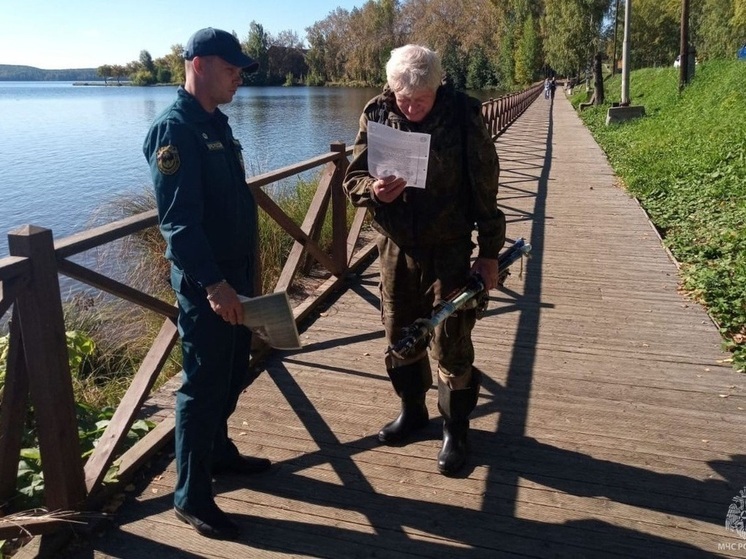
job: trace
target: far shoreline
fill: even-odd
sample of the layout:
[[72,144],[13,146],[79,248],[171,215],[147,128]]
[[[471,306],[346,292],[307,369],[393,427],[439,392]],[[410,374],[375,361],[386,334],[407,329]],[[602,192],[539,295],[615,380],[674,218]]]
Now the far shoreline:
[[76,81],[71,83],[73,86],[108,87],[134,86],[131,81],[123,82],[107,83],[99,81]]

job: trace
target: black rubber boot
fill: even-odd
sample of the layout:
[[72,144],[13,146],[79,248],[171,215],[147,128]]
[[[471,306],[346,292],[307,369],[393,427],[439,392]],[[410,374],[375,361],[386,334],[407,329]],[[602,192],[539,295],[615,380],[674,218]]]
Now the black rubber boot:
[[438,407],[444,419],[443,426],[443,444],[438,456],[438,470],[443,474],[448,476],[456,474],[465,465],[468,454],[468,440],[469,416],[476,406],[481,378],[481,373],[477,368],[472,368],[472,377],[470,386],[466,389],[452,390],[439,378],[438,382],[439,396]]
[[425,358],[416,362],[402,366],[390,368],[387,371],[397,394],[401,399],[401,412],[397,418],[383,427],[378,434],[379,441],[386,444],[395,444],[404,440],[414,431],[424,428],[428,423],[429,417],[425,401],[425,394],[432,381],[432,375],[429,360]]

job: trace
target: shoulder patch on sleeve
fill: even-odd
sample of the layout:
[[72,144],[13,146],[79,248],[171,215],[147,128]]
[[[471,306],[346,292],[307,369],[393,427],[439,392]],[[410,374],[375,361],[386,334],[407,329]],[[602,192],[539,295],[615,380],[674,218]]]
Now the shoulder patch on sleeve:
[[176,147],[172,145],[167,145],[159,148],[156,155],[157,165],[160,172],[165,175],[172,175],[176,173],[180,166],[180,159],[178,151]]

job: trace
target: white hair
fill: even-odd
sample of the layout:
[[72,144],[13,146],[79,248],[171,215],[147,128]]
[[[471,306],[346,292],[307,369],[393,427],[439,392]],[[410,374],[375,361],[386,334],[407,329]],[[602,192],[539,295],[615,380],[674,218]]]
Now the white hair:
[[437,53],[423,46],[413,44],[409,44],[392,50],[390,58],[386,65],[387,84],[396,93],[401,93],[408,95],[419,90],[428,90],[435,91],[441,83],[443,75],[440,58]]

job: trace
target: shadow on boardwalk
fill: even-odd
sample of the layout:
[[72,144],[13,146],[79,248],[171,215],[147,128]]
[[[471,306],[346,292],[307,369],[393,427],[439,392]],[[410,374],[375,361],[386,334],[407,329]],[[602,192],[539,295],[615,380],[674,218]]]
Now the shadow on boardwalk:
[[[249,479],[223,478],[214,485],[219,505],[237,519],[246,533],[239,542],[215,542],[203,539],[175,519],[172,512],[173,460],[166,454],[156,461],[114,516],[114,527],[66,551],[66,558],[318,557],[323,558],[396,557],[701,557],[746,555],[746,541],[725,527],[726,515],[746,484],[746,455],[742,440],[746,419],[743,378],[724,365],[717,331],[704,312],[678,295],[676,269],[641,210],[617,185],[606,160],[563,96],[558,95],[553,105],[540,98],[497,143],[502,165],[500,203],[509,219],[508,235],[530,239],[534,254],[491,299],[490,310],[474,331],[478,365],[486,374],[472,425],[470,466],[458,478],[441,477],[434,466],[440,435],[437,419],[415,441],[403,447],[383,447],[376,442],[376,431],[399,410],[382,366],[384,343],[378,312],[376,262],[302,331],[304,349],[276,356],[243,398],[230,427],[243,452],[266,455],[276,463],[270,472]],[[437,414],[435,390],[428,392],[428,409]]]

